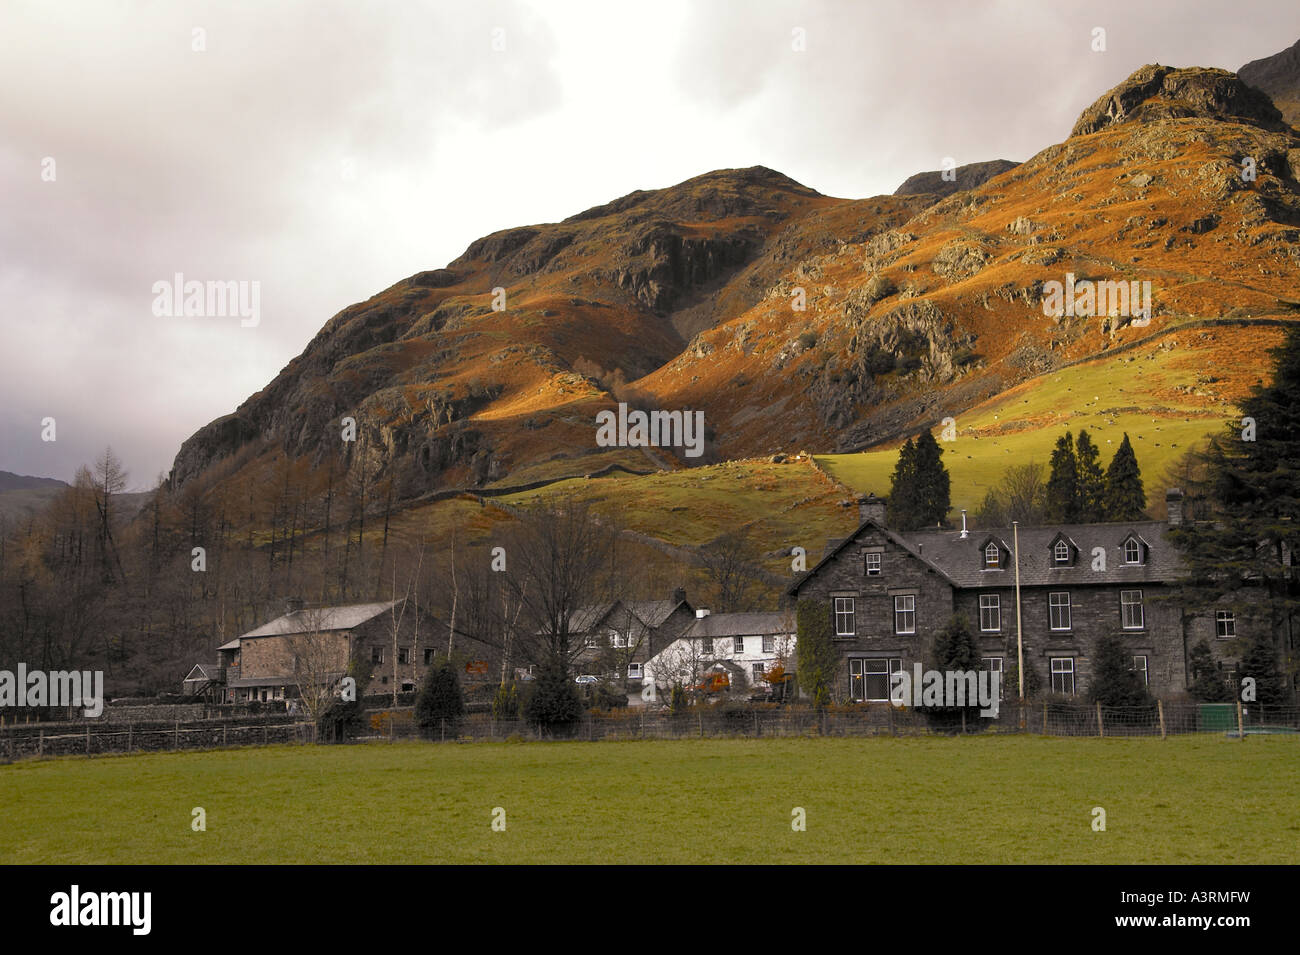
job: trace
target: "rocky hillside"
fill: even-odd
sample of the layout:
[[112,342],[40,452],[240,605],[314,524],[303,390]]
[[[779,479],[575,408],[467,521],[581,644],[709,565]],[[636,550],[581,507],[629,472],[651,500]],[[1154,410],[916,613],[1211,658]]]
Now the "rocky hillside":
[[[998,161],[965,167],[955,184],[915,175],[893,196],[853,200],[830,198],[765,167],[712,172],[665,190],[637,192],[556,223],[506,230],[478,239],[448,267],[419,273],[337,314],[266,388],[186,441],[171,472],[175,485],[222,467],[244,467],[281,450],[317,465],[328,460],[365,480],[391,479],[399,501],[443,489],[582,473],[613,464],[640,469],[681,466],[668,455],[596,448],[594,414],[618,401],[705,411],[711,458],[737,458],[780,451],[860,449],[954,417],[1043,373],[1210,321],[1223,325],[1196,364],[1214,363],[1214,350],[1254,348],[1257,328],[1300,315],[1295,276],[1300,263],[1300,137],[1263,93],[1224,70],[1145,66],[1083,111],[1069,138],[1019,165]],[[1071,273],[1080,279],[1151,282],[1154,312],[1148,325],[1133,325],[1129,316],[1044,316],[1043,287]],[[340,441],[341,418],[357,419],[357,441]],[[1215,400],[1232,400],[1248,382],[1222,384]],[[1159,396],[1138,393],[1134,407],[1159,406]],[[1255,178],[1242,177],[1244,156],[1255,159]]]
[[1293,126],[1300,126],[1300,40],[1293,46],[1275,55],[1250,62],[1238,69],[1238,75],[1242,81],[1266,93],[1281,112],[1286,121]]
[[1000,174],[1015,167],[1018,163],[1002,159],[958,166],[951,170],[951,178],[945,180],[943,171],[933,171],[914,174],[904,181],[895,192],[895,196],[929,193],[941,198],[957,192],[973,189]]

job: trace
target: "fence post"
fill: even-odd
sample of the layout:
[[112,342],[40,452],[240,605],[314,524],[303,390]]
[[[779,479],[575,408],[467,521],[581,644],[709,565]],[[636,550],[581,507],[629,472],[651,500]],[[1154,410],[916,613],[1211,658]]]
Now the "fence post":
[[43,728],[39,731],[38,748],[38,755],[43,757]]
[[699,727],[699,734],[700,738],[703,738],[704,734],[702,719],[702,712],[697,712],[697,716]]
[[446,727],[446,723],[445,718],[440,720],[441,728],[441,741],[445,743],[446,733],[445,735]]
[[174,749],[179,749],[179,722],[178,720],[174,722]]
[[223,734],[222,736],[223,742],[222,744],[224,748],[227,744],[228,723],[223,723]]
[[1244,730],[1242,705],[1239,698],[1236,702],[1236,709],[1239,734],[1239,739],[1244,740]]
[[1046,700],[1043,705],[1043,735],[1047,735],[1048,717],[1048,705]]
[[1160,734],[1162,739],[1166,739],[1166,727],[1162,701],[1158,699],[1157,702],[1157,707],[1159,720]]
[[133,723],[128,723],[128,744],[127,751],[129,755],[132,751],[133,735]]
[[91,748],[91,734],[89,722],[86,727],[86,754],[89,755]]
[[1104,737],[1104,726],[1101,702],[1097,700],[1096,707],[1099,733],[1099,737]]
[[267,725],[264,721],[263,726],[263,736],[264,746],[268,741],[268,732]]

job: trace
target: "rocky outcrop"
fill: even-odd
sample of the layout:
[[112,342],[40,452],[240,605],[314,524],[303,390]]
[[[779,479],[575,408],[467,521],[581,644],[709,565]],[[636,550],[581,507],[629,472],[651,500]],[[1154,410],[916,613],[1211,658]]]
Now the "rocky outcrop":
[[1241,67],[1237,72],[1238,78],[1268,95],[1282,113],[1285,120],[1294,127],[1300,127],[1300,40],[1294,45],[1272,56],[1252,61]]
[[1287,126],[1280,112],[1267,95],[1226,70],[1199,68],[1180,69],[1153,64],[1143,67],[1101,97],[1083,112],[1071,132],[1071,137],[1088,135],[1122,123],[1147,122],[1164,119],[1203,118],[1247,123],[1271,130],[1286,130]]
[[923,172],[912,175],[897,188],[893,195],[899,196],[928,193],[940,198],[959,192],[976,188],[989,180],[1019,165],[1015,162],[1001,159],[958,166],[948,172],[948,177],[941,171]]

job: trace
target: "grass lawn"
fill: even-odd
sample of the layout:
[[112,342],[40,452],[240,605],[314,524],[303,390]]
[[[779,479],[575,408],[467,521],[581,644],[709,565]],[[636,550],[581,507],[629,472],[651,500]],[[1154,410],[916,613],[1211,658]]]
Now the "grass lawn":
[[[1293,739],[1067,740],[1004,736],[983,738],[700,740],[605,743],[301,746],[27,762],[0,767],[0,859],[19,863],[675,862],[1004,863],[1291,863],[1300,847],[1300,754]],[[207,832],[191,831],[191,809],[206,809]],[[791,831],[792,808],[806,810],[807,831]],[[1106,832],[1092,831],[1093,807],[1106,810]],[[491,830],[493,807],[505,808],[506,831]]]

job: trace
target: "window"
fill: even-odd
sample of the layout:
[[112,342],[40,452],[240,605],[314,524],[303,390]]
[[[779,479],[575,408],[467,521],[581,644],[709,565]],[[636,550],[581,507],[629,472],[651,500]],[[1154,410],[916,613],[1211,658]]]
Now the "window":
[[1070,557],[1070,546],[1063,540],[1058,540],[1054,547],[1054,559],[1056,564],[1068,564]]
[[1068,592],[1051,592],[1049,596],[1049,606],[1050,628],[1054,630],[1069,630],[1071,626],[1071,617],[1070,596]]
[[997,674],[998,684],[998,700],[1003,699],[1004,690],[1003,677],[1003,657],[985,657],[981,659],[981,669],[992,674]]
[[712,637],[702,638],[702,654],[710,656],[714,654],[714,643]]
[[415,690],[415,684],[410,682],[406,682],[402,684],[401,691],[404,692],[411,692]]
[[426,648],[424,651],[423,660],[425,665],[431,665],[434,660],[434,650],[430,648]]
[[384,659],[383,648],[378,646],[372,646],[371,660],[373,664],[382,664]]
[[1123,543],[1124,560],[1126,564],[1141,564],[1141,546],[1137,539],[1130,537]]
[[980,628],[982,632],[995,632],[1000,631],[1000,597],[995,594],[983,594],[979,596],[980,618]]
[[775,637],[772,635],[764,635],[762,638],[762,652],[767,653],[775,653]]
[[1144,618],[1142,602],[1142,591],[1138,590],[1121,592],[1121,605],[1122,625],[1124,629],[1142,629],[1144,625]]
[[735,648],[734,653],[740,654],[745,652],[744,636],[736,636],[734,640]]
[[850,697],[855,701],[889,701],[890,674],[902,671],[902,662],[900,658],[854,658],[849,660],[850,684]]
[[1145,687],[1149,685],[1149,680],[1148,657],[1145,655],[1136,655],[1132,657],[1133,663],[1130,669],[1139,674]]
[[895,632],[899,634],[909,634],[915,632],[916,615],[915,610],[915,595],[901,595],[894,598],[895,606]]
[[856,636],[854,597],[834,597],[835,632],[837,636]]
[[752,682],[755,684],[762,683],[765,671],[765,665],[762,663],[754,663],[751,668],[752,676]]
[[991,542],[984,548],[984,565],[986,569],[995,569],[1000,567],[1000,550],[995,542]]
[[614,630],[609,631],[610,646],[614,648],[625,648],[628,644],[628,638],[624,635]]
[[399,647],[398,652],[398,660],[399,664],[410,664],[410,648],[406,647]]
[[387,685],[389,682],[389,677],[386,675],[381,678],[382,685]]
[[865,556],[865,573],[868,575],[880,575],[882,566],[882,553],[867,553]]
[[1054,657],[1050,659],[1051,673],[1051,686],[1052,692],[1068,695],[1075,695],[1075,662],[1073,657]]
[[1234,612],[1226,610],[1217,610],[1215,615],[1216,629],[1216,636],[1221,639],[1232,639],[1236,637],[1235,626],[1235,616]]
[[642,667],[642,663],[630,663],[628,666],[627,675],[629,679],[641,679],[643,675]]

